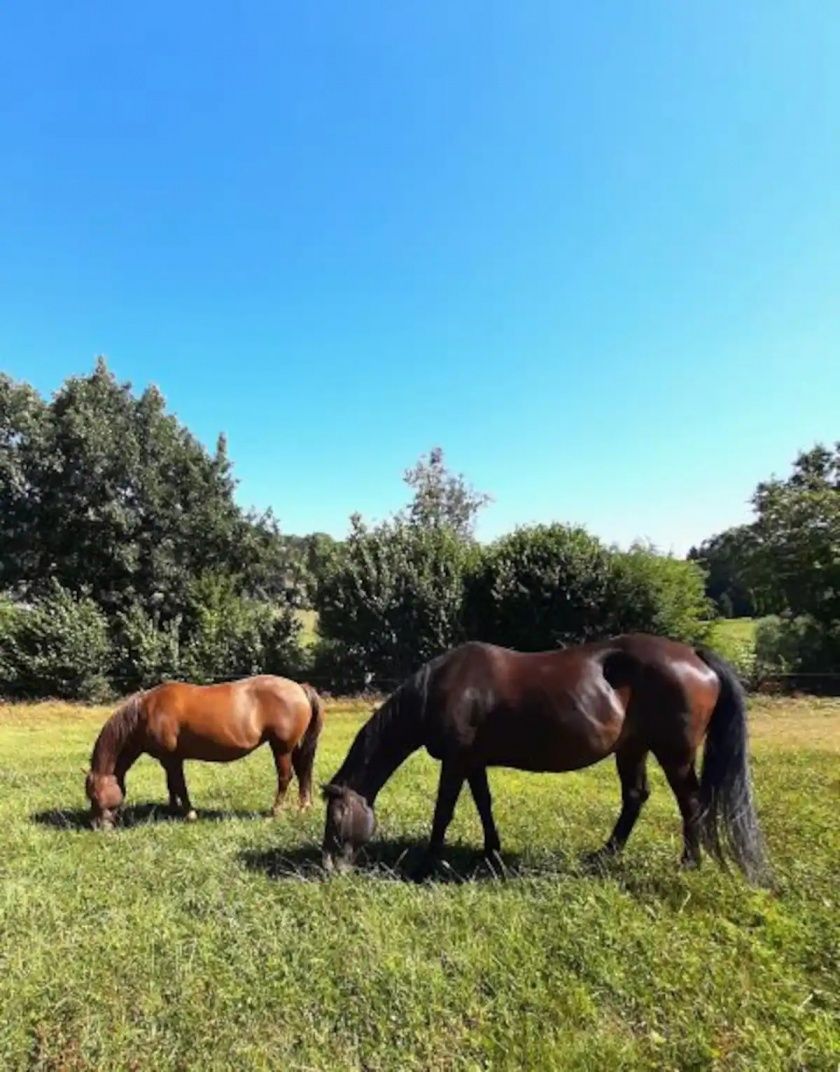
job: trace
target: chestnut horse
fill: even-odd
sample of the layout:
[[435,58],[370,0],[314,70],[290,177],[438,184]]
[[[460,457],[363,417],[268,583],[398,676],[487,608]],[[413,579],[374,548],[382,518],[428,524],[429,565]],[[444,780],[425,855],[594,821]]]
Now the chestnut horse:
[[93,828],[111,828],[125,796],[125,775],[143,752],[159,760],[166,774],[170,808],[193,820],[197,817],[188,794],[182,765],[186,759],[225,763],[244,757],[267,741],[273,752],[277,775],[277,790],[273,810],[276,815],[282,804],[294,769],[298,779],[301,808],[311,804],[312,769],[323,718],[323,704],[312,687],[275,676],[262,675],[228,683],[201,686],[177,682],[165,683],[130,697],[104,725],[94,747],[85,788],[90,803]]
[[[734,670],[715,654],[656,636],[632,635],[544,653],[523,653],[472,641],[431,661],[400,686],[358,733],[340,769],[323,791],[328,802],[323,851],[324,868],[346,870],[375,830],[373,804],[381,788],[408,755],[423,746],[442,766],[429,846],[415,878],[427,875],[438,859],[464,781],[468,782],[483,826],[485,854],[492,859],[501,847],[492,812],[486,768],[499,765],[537,772],[561,772],[587,767],[614,753],[622,792],[622,808],[614,828],[595,861],[622,850],[649,794],[645,763],[651,752],[663,768],[682,815],[684,840],[683,865],[699,864],[701,841],[722,863],[725,854],[733,858],[751,880],[760,878],[764,867],[762,842],[752,801],[748,765],[745,701]],[[705,737],[702,775],[698,781],[694,758]]]

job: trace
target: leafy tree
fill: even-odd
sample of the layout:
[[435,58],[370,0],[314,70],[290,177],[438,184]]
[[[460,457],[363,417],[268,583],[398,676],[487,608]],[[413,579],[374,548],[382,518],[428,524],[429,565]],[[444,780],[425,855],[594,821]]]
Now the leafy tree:
[[34,389],[25,384],[17,384],[5,374],[0,374],[0,590],[12,590],[21,586],[37,572],[37,542],[33,542],[32,535],[39,506],[39,487],[35,477],[46,434],[48,408]]
[[451,473],[445,466],[443,451],[440,447],[435,447],[427,455],[421,456],[416,465],[405,472],[404,481],[414,491],[414,496],[406,511],[405,518],[409,524],[422,528],[431,529],[450,528],[459,538],[468,539],[472,537],[477,512],[492,501],[489,495],[477,492],[468,485],[462,475]]
[[772,479],[759,485],[753,498],[756,519],[752,527],[756,544],[749,571],[762,608],[798,616],[807,615],[827,627],[840,620],[840,446],[839,442],[831,450],[820,445],[799,455],[787,480]]
[[0,559],[5,587],[18,586],[30,596],[39,594],[46,578],[56,578],[71,591],[86,591],[108,613],[127,610],[137,602],[164,622],[179,615],[192,579],[205,572],[223,570],[239,576],[244,591],[259,594],[272,591],[271,572],[277,549],[277,530],[272,518],[244,515],[234,502],[234,482],[223,436],[212,455],[168,412],[160,392],[152,386],[135,398],[129,385],[118,383],[102,358],[91,375],[68,379],[49,405],[41,402],[30,388],[0,379]]
[[165,680],[176,680],[182,676],[181,639],[181,616],[175,617],[164,623],[144,610],[138,603],[117,614],[113,640],[114,653],[112,679],[116,691],[124,693],[150,687]]
[[706,592],[716,605],[722,617],[752,617],[756,612],[755,596],[749,585],[752,569],[751,562],[756,546],[756,537],[751,525],[742,525],[727,530],[705,541],[697,548],[692,548],[689,552],[688,559],[699,564],[706,573]]
[[476,546],[462,539],[449,527],[423,527],[399,518],[370,529],[354,515],[349,538],[333,551],[318,589],[319,630],[323,638],[320,654],[322,667],[325,651],[345,677],[352,677],[355,688],[368,683],[371,675],[381,684],[390,686],[431,658],[465,638],[462,616],[465,580],[479,553]]
[[332,537],[324,533],[313,533],[304,536],[292,535],[278,535],[273,568],[271,573],[276,585],[275,596],[281,596],[292,605],[299,607],[314,607],[317,586],[336,542]]

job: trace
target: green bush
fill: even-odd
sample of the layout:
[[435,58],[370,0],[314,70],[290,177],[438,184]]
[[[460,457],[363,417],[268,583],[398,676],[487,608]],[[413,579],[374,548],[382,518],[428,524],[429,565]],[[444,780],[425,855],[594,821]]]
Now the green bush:
[[51,695],[69,699],[97,701],[107,698],[110,693],[108,677],[113,659],[106,618],[90,598],[73,594],[53,580],[46,596],[28,608],[21,608],[10,616],[5,616],[5,629],[1,636],[0,671],[3,675],[3,691],[12,696],[38,697]]
[[162,625],[145,611],[139,604],[135,604],[127,611],[121,612],[117,615],[113,641],[114,655],[112,678],[118,692],[127,692],[142,688],[147,688],[164,680],[173,680],[179,678],[182,672],[180,616]]
[[470,579],[467,609],[470,636],[521,650],[541,650],[584,641],[603,635],[606,628],[605,616],[611,580],[611,563],[609,550],[582,528],[554,524],[520,528],[488,547]]
[[608,633],[643,632],[666,636],[692,644],[703,643],[708,637],[712,605],[705,593],[705,577],[702,569],[693,562],[659,554],[652,548],[637,544],[627,552],[613,552],[611,558],[611,575],[605,625]]
[[776,674],[797,673],[835,673],[840,667],[840,623],[830,623],[825,625],[808,615],[790,617],[773,615],[760,619],[756,625],[755,645],[758,677]]
[[223,575],[207,574],[190,584],[182,629],[186,639],[181,648],[183,673],[192,681],[204,682],[268,672],[294,677],[301,660],[299,645],[297,641],[300,625],[290,607],[278,607],[241,596],[237,590],[235,579]]
[[332,665],[344,680],[362,685],[371,680],[387,688],[430,659],[464,639],[463,609],[466,578],[479,556],[478,547],[446,527],[424,528],[396,520],[371,529],[354,517],[351,535],[328,559],[316,599],[321,640],[315,658],[321,672]]
[[704,574],[696,564],[657,554],[652,548],[637,546],[626,552],[611,550],[581,528],[556,524],[521,528],[490,546],[470,580],[467,618],[472,636],[522,650],[544,650],[632,631],[650,632],[694,643],[704,640],[711,606],[704,593]]

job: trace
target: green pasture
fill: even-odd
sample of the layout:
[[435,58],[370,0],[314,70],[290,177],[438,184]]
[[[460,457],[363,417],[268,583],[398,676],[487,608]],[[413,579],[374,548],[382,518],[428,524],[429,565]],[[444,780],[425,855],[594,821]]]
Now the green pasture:
[[[380,830],[362,872],[325,881],[317,864],[323,806],[269,820],[273,772],[267,750],[231,766],[186,765],[200,820],[190,825],[165,816],[163,772],[146,758],[130,773],[128,822],[111,836],[84,828],[82,769],[105,711],[50,705],[0,708],[0,1068],[7,1070],[170,1072],[177,1070],[512,1069],[835,1070],[840,1060],[838,1025],[840,702],[777,700],[754,704],[751,717],[756,793],[776,876],[774,890],[754,890],[708,863],[696,874],[677,870],[680,836],[675,804],[657,770],[653,796],[622,861],[596,876],[580,869],[580,854],[599,845],[617,814],[618,786],[611,763],[576,774],[546,777],[499,770],[490,775],[507,871],[495,875],[479,864],[480,827],[470,798],[463,796],[450,833],[449,872],[439,881],[416,887],[401,874],[429,830],[438,766],[419,753],[388,783],[379,801]],[[332,775],[368,709],[332,704],[317,762],[319,780]]]

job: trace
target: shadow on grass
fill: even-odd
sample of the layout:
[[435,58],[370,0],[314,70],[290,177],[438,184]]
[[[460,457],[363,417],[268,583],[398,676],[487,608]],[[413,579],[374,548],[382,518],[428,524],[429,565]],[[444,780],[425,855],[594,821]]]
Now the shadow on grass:
[[[552,858],[550,867],[544,870],[530,867],[518,853],[505,852],[489,861],[477,848],[455,844],[446,847],[443,857],[433,874],[424,881],[436,884],[499,881],[524,877],[580,873],[579,862],[560,855]],[[375,841],[359,858],[354,873],[384,880],[414,882],[414,873],[424,858],[427,842],[423,840],[402,838]],[[321,848],[319,844],[310,843],[293,850],[246,851],[240,854],[240,860],[247,869],[260,872],[276,880],[327,879],[332,877],[322,866]]]
[[[171,812],[165,804],[144,803],[125,807],[121,811],[116,830],[131,828],[146,824],[187,823],[183,816]],[[64,830],[91,830],[90,813],[88,809],[53,809],[34,813],[30,819],[38,825]],[[264,819],[267,813],[234,809],[197,809],[198,823],[207,822],[218,822],[235,819]]]

